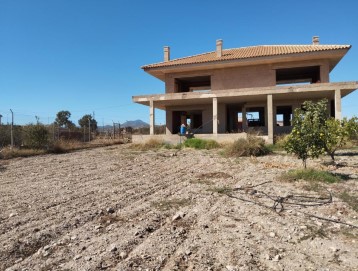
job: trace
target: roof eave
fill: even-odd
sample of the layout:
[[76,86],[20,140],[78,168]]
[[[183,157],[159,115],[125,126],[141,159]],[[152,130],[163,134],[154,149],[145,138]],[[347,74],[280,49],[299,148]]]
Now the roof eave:
[[[335,67],[348,51],[352,47],[339,49],[320,51],[318,52],[296,53],[281,55],[268,56],[264,56],[248,58],[241,59],[223,60],[211,61],[199,63],[192,63],[176,65],[166,66],[152,67],[144,66],[140,67],[146,72],[159,79],[163,81],[165,80],[165,74],[180,71],[202,69],[211,69],[228,67],[248,65],[267,64],[281,62],[298,61],[307,57],[310,57],[310,59],[328,59],[332,60],[330,63],[330,71]],[[317,56],[313,58],[313,56]]]

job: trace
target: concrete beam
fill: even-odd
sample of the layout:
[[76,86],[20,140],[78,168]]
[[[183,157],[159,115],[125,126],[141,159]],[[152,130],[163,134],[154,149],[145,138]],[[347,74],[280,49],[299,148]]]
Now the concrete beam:
[[273,119],[274,121],[273,114],[273,96],[274,95],[271,94],[267,95],[267,117],[268,135],[268,142],[269,144],[273,144]]
[[215,92],[201,93],[192,92],[178,93],[157,94],[151,95],[133,96],[132,98],[133,102],[148,105],[150,100],[158,101],[157,108],[160,107],[160,104],[165,104],[166,101],[178,101],[180,102],[186,100],[193,101],[199,100],[203,100],[207,99],[208,103],[210,103],[211,99],[215,97],[219,98],[232,97],[257,96],[267,95],[272,94],[278,95],[279,94],[290,94],[291,96],[296,93],[302,94],[303,93],[310,93],[332,91],[338,89],[346,91],[344,95],[346,95],[358,88],[358,82],[355,81],[351,82],[326,83],[292,86],[280,86],[257,88],[229,89]]
[[335,92],[335,96],[334,94],[335,100],[335,119],[340,120],[341,120],[341,114],[342,116],[341,109],[341,91],[340,89],[336,89]]
[[154,135],[155,121],[155,116],[154,101],[152,100],[150,100],[150,135]]
[[217,116],[218,112],[218,102],[216,97],[214,97],[213,100],[213,134],[217,134],[218,132],[218,114]]

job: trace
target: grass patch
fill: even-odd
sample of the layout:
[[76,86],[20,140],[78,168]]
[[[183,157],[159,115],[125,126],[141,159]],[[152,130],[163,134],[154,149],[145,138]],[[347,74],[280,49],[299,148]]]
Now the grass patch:
[[323,226],[316,228],[311,226],[307,226],[309,231],[311,231],[306,235],[305,235],[299,239],[299,242],[301,242],[305,240],[313,240],[316,238],[322,238],[320,239],[328,238],[328,234]]
[[21,149],[13,148],[12,150],[10,149],[3,149],[0,154],[0,159],[9,159],[21,157],[28,157],[45,154],[48,152],[46,150],[30,149]]
[[173,208],[177,208],[187,206],[191,204],[191,200],[189,199],[173,199],[171,200],[165,200],[152,202],[151,205],[161,211],[165,211],[169,210]]
[[224,153],[229,156],[241,157],[244,156],[260,156],[268,154],[272,152],[265,143],[263,139],[253,135],[248,134],[246,138],[241,138],[237,140],[233,143],[228,145],[225,149]]
[[94,140],[90,142],[83,142],[75,140],[58,140],[49,148],[48,153],[52,153],[56,154],[67,153],[72,152],[78,150],[95,148],[100,147],[110,146],[114,145],[123,144],[123,140]]
[[358,234],[352,231],[350,230],[352,229],[343,228],[342,230],[341,228],[341,233],[347,238],[353,240],[351,239],[355,240],[358,240]]
[[131,147],[133,149],[143,151],[153,150],[157,150],[167,145],[168,144],[165,144],[163,140],[155,139],[156,138],[152,138],[143,143],[137,144],[132,144]]
[[280,180],[285,181],[292,181],[303,180],[311,182],[333,183],[336,183],[342,181],[342,178],[329,172],[312,169],[299,169],[295,170],[291,170],[281,175]]
[[49,153],[56,154],[67,153],[78,150],[102,147],[120,144],[124,144],[122,140],[105,140],[107,141],[99,140],[94,140],[90,142],[84,142],[73,140],[59,140],[49,145],[47,149],[15,148],[11,149],[7,148],[2,149],[0,153],[0,159],[10,159],[20,157],[28,157],[46,154],[51,154]]
[[162,140],[154,138],[152,138],[147,141],[143,143],[136,144],[132,144],[130,148],[135,149],[133,150],[143,151],[154,150],[158,150],[162,148],[169,149],[181,149],[182,145],[180,144],[171,144],[167,143]]
[[183,143],[185,147],[193,148],[198,149],[211,149],[218,148],[220,147],[219,143],[214,140],[208,140],[196,138],[191,138],[189,139],[188,139]]
[[232,176],[224,172],[212,172],[210,173],[203,173],[197,176],[200,178],[209,179],[215,178],[213,179],[222,178],[227,179],[232,178]]
[[226,186],[222,187],[212,187],[208,189],[207,190],[207,191],[214,192],[220,194],[226,195],[230,194],[233,190],[231,187],[227,187]]
[[166,149],[176,149],[178,150],[182,148],[182,144],[172,144],[166,143],[162,146]]
[[352,195],[346,191],[345,191],[337,196],[344,202],[350,206],[354,211],[358,212],[358,197],[353,195]]

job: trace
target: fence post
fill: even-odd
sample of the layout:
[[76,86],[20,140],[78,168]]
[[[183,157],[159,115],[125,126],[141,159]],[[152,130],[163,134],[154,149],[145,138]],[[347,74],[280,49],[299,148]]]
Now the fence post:
[[12,151],[14,143],[13,132],[13,128],[14,118],[12,109],[10,109],[12,115],[11,128],[11,144],[10,148]]

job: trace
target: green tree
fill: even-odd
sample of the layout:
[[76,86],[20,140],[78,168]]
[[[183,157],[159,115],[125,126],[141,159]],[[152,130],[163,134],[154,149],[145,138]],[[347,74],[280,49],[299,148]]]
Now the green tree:
[[358,140],[358,117],[355,116],[348,120],[347,119],[343,119],[343,124],[346,128],[349,140]]
[[301,158],[306,169],[306,162],[308,158],[316,158],[320,155],[326,152],[331,158],[333,163],[335,163],[335,152],[346,144],[348,140],[357,137],[358,129],[358,120],[356,116],[349,120],[345,119],[341,121],[328,116],[327,111],[327,100],[325,99],[316,103],[309,101],[304,102],[302,108],[296,109],[294,113],[293,128],[286,141],[285,148],[288,153],[294,153],[300,160]]
[[302,160],[304,166],[306,169],[306,163],[308,158],[316,158],[325,152],[323,141],[319,135],[325,128],[325,124],[328,117],[327,108],[327,100],[322,100],[316,103],[309,101],[303,102],[302,108],[299,108],[294,111],[293,126],[292,131],[288,137],[285,146],[286,151],[289,153],[293,153],[298,156],[298,158]]
[[321,131],[320,130],[319,136],[323,143],[324,148],[326,152],[331,158],[333,163],[335,162],[335,154],[336,150],[337,150],[345,145],[349,139],[353,139],[357,135],[358,131],[358,122],[356,117],[349,119],[349,120],[345,118],[341,121],[333,118],[328,118],[325,123],[325,125]]
[[88,126],[90,122],[91,127],[91,131],[96,131],[97,129],[97,121],[91,116],[93,115],[87,114],[82,117],[82,118],[78,120],[78,125],[79,123],[80,127],[88,127]]
[[75,126],[75,124],[71,121],[68,119],[71,117],[71,113],[68,111],[59,111],[56,116],[55,123],[61,127],[70,128],[74,128]]

